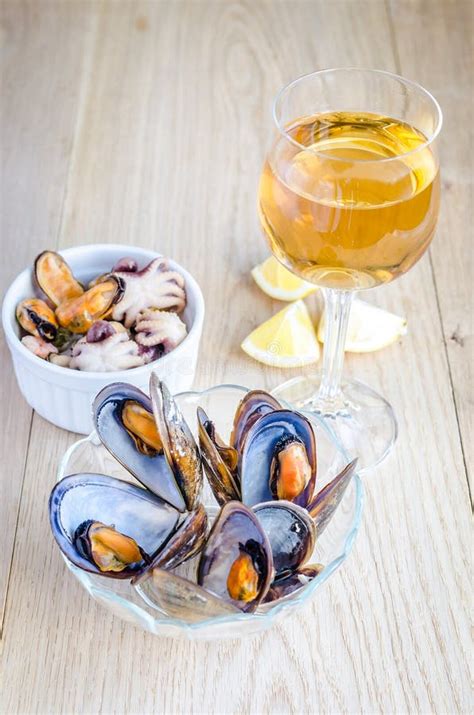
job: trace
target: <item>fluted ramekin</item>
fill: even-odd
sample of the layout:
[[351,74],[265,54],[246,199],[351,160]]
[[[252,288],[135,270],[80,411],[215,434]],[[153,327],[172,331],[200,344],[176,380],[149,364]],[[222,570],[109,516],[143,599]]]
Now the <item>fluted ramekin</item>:
[[[18,275],[5,294],[2,310],[2,323],[10,351],[19,388],[29,405],[48,421],[62,428],[87,435],[92,429],[91,405],[94,397],[107,384],[119,381],[128,382],[147,392],[150,372],[155,371],[173,393],[185,391],[191,388],[194,378],[205,311],[203,295],[197,282],[182,266],[170,259],[170,266],[184,275],[187,298],[187,304],[182,317],[188,328],[188,334],[181,344],[168,354],[153,362],[140,367],[106,373],[78,371],[58,366],[35,356],[21,343],[19,327],[15,317],[15,308],[21,300],[34,295],[31,267]],[[109,270],[121,256],[131,256],[142,266],[161,254],[145,249],[119,244],[96,244],[71,248],[60,251],[79,280],[86,281]]]

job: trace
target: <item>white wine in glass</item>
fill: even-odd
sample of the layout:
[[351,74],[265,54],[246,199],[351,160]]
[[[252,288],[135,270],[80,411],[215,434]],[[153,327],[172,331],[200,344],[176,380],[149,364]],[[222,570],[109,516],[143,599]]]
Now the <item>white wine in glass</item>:
[[300,78],[283,89],[275,101],[274,111],[277,133],[264,165],[259,192],[259,209],[261,224],[272,251],[279,261],[296,274],[324,288],[327,311],[324,364],[321,376],[294,379],[276,389],[276,394],[297,406],[323,415],[351,454],[358,455],[362,469],[377,464],[388,452],[397,437],[396,421],[390,405],[372,389],[360,383],[342,381],[343,348],[353,292],[390,282],[410,269],[423,254],[433,238],[439,210],[440,180],[435,140],[441,125],[441,113],[435,99],[419,86],[392,74],[373,70],[339,69],[319,72]]

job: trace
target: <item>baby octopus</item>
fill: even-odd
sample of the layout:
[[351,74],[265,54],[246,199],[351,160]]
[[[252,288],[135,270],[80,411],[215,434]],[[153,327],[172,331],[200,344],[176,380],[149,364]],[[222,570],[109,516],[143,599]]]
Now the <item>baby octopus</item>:
[[147,348],[153,346],[161,348],[161,352],[165,354],[172,350],[183,341],[187,333],[186,325],[179,317],[176,313],[162,311],[155,308],[149,308],[139,313],[135,325],[135,340],[139,345]]
[[73,347],[71,360],[69,366],[73,369],[102,372],[127,369],[145,364],[145,358],[139,354],[139,347],[136,342],[130,339],[128,332],[120,327],[119,331],[113,323],[102,320],[94,323],[85,336],[80,339]]
[[124,294],[118,303],[112,309],[112,319],[123,322],[126,328],[130,328],[135,322],[140,311],[153,307],[159,310],[171,310],[179,312],[184,308],[186,300],[183,276],[176,271],[169,269],[168,261],[164,258],[158,258],[151,261],[146,267],[139,271],[121,270],[111,274],[122,279],[125,286]]

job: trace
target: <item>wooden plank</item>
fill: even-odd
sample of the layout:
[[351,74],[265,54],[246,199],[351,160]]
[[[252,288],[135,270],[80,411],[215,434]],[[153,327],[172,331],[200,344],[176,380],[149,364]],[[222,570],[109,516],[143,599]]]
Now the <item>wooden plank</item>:
[[[41,8],[33,3],[1,3],[2,68],[1,77],[2,96],[0,121],[2,149],[0,231],[2,258],[0,264],[0,289],[2,293],[18,272],[31,263],[36,254],[45,247],[56,247],[74,128],[74,121],[79,89],[76,80],[80,66],[84,23],[87,19],[78,6],[65,9],[62,18],[58,16],[54,5],[43,3]],[[3,611],[15,534],[32,414],[17,388],[7,347],[2,333],[0,340],[0,393],[2,397],[0,411],[2,427],[0,439],[1,453],[5,460],[0,490],[0,631],[3,620]],[[62,57],[63,64],[59,73],[58,56]]]
[[[404,279],[367,297],[408,316],[411,331],[404,341],[372,356],[350,356],[348,370],[382,390],[393,401],[402,428],[396,451],[366,482],[367,494],[363,526],[350,561],[306,609],[261,636],[241,642],[193,643],[156,639],[114,618],[91,600],[67,570],[48,532],[46,502],[57,462],[72,437],[34,418],[6,619],[3,658],[7,713],[158,713],[469,712],[467,655],[469,651],[467,623],[469,519],[461,453],[439,318],[429,325],[417,317],[433,314],[436,298],[430,263],[425,259]],[[270,130],[270,99],[286,80],[312,68],[342,64],[396,68],[385,4],[378,2],[288,2],[274,3],[191,2],[90,6],[91,19],[97,22],[92,51],[86,56],[82,95],[59,245],[92,241],[126,241],[159,248],[186,264],[206,288],[207,313],[198,380],[200,386],[222,381],[275,385],[285,374],[258,366],[239,351],[238,344],[248,331],[280,306],[261,295],[248,277],[249,268],[266,254],[255,223],[255,187]],[[65,23],[62,4],[57,9],[59,21]]]
[[[472,357],[474,352],[473,296],[472,286],[474,271],[471,239],[473,219],[472,196],[473,126],[466,118],[474,109],[472,72],[474,7],[471,1],[451,2],[425,2],[414,3],[403,0],[391,0],[394,34],[400,58],[400,71],[406,74],[412,67],[416,69],[416,78],[435,94],[442,107],[444,120],[440,145],[443,197],[442,209],[436,238],[430,250],[436,284],[438,307],[441,315],[444,341],[450,368],[450,377],[461,434],[467,477],[472,479],[474,465],[473,432],[473,394],[474,382]],[[410,32],[415,26],[423,28],[416,43],[410,42]]]

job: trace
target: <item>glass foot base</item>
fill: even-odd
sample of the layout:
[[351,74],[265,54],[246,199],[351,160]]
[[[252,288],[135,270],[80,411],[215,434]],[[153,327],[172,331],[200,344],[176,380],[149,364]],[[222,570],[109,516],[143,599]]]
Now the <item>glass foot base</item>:
[[380,395],[364,383],[357,381],[343,381],[340,395],[335,401],[322,403],[318,400],[319,382],[318,376],[308,377],[301,376],[292,379],[272,390],[272,394],[278,399],[285,401],[298,410],[315,414],[322,418],[326,427],[335,435],[347,453],[348,459],[359,458],[358,469],[359,473],[374,467],[382,461],[391,450],[397,438],[398,428],[394,412],[390,404]]

